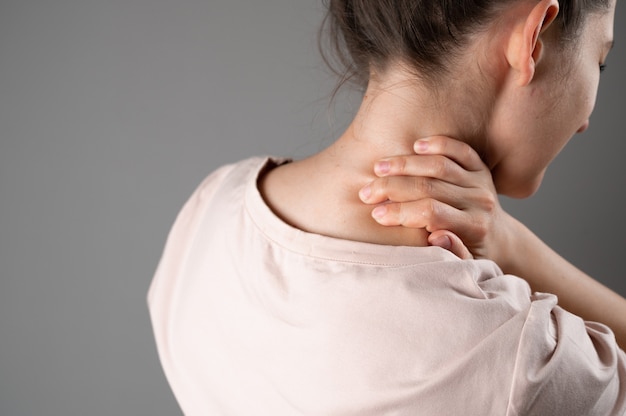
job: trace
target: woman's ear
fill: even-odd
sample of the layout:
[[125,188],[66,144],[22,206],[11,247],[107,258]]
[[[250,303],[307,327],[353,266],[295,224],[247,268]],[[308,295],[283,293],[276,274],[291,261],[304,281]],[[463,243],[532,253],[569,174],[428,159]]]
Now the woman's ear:
[[519,86],[524,86],[529,84],[534,79],[536,64],[541,58],[543,50],[543,42],[541,35],[550,25],[559,13],[559,4],[557,0],[541,0],[530,7],[523,7],[519,9],[519,14],[517,20],[518,24],[514,28],[506,52],[508,62],[512,69],[516,71]]

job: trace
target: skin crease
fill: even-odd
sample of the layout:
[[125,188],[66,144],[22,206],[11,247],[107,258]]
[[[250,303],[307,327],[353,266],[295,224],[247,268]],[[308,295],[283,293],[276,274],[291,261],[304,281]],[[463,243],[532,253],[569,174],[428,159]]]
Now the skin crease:
[[550,23],[558,11],[557,0],[520,1],[506,10],[502,16],[474,38],[449,75],[436,90],[417,79],[398,62],[383,73],[373,72],[361,107],[346,132],[329,148],[309,158],[273,169],[260,180],[259,187],[269,206],[286,222],[302,230],[334,237],[380,244],[428,246],[428,232],[423,229],[382,226],[371,217],[371,207],[359,201],[358,191],[376,178],[371,166],[380,158],[413,153],[415,138],[439,135],[461,138],[477,150],[491,170],[498,193],[524,198],[536,191],[547,167],[573,134],[586,128],[595,101],[600,65],[606,58],[613,35],[614,3],[610,13],[590,15],[575,49],[561,48],[556,39],[557,31]]

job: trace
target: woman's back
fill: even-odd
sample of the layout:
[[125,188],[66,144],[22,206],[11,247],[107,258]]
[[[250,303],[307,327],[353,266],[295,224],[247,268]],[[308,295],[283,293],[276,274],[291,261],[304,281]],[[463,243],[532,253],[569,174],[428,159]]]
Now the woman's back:
[[[592,345],[582,320],[558,308],[554,295],[531,295],[528,285],[521,279],[503,275],[492,261],[463,261],[439,247],[420,248],[359,243],[303,232],[284,223],[265,204],[255,183],[269,161],[252,159],[222,168],[205,180],[183,208],[173,228],[150,291],[149,301],[159,352],[172,388],[186,414],[322,414],[326,415],[563,414],[623,414],[626,403],[617,390],[626,376],[625,355],[616,348],[611,333],[600,326],[591,328]],[[559,395],[559,409],[553,408],[555,395]]]
[[[527,281],[504,273],[491,260],[462,260],[440,247],[428,247],[431,237],[443,229],[423,219],[443,216],[468,246],[485,236],[472,232],[471,206],[497,206],[496,191],[511,196],[528,196],[536,190],[548,165],[574,133],[585,129],[594,104],[599,72],[613,39],[614,0],[589,0],[584,2],[547,0],[511,0],[505,3],[487,0],[413,0],[375,1],[329,0],[329,20],[336,43],[348,50],[347,75],[367,82],[362,104],[349,128],[327,149],[300,162],[257,158],[226,166],[209,176],[183,208],[173,228],[149,294],[150,309],[162,363],[179,402],[187,414],[443,415],[450,414],[623,415],[626,411],[626,357],[607,326],[586,322],[558,306],[556,295],[532,293]],[[488,255],[522,264],[523,277],[553,286],[578,302],[590,294],[604,301],[605,291],[590,291],[576,270],[549,253],[534,236],[515,244],[519,226],[502,214]],[[626,310],[623,298],[611,297],[615,310]],[[401,191],[379,194],[381,180],[389,188]],[[386,172],[385,163],[393,159],[397,170]],[[431,201],[421,208],[410,197]],[[381,205],[372,212],[362,201]],[[562,276],[569,273],[579,277],[568,281]],[[436,136],[458,137],[463,143]]]

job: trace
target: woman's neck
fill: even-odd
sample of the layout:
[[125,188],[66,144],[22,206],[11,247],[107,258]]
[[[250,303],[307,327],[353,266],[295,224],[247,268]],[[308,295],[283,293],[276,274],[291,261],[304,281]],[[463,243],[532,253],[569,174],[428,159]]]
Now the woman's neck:
[[437,90],[424,86],[400,72],[385,76],[385,82],[372,82],[365,93],[360,108],[348,129],[334,145],[350,148],[354,146],[378,159],[395,155],[413,153],[413,144],[417,139],[436,135],[443,135],[466,141],[479,151],[485,151],[481,148],[486,128],[482,122],[485,118],[485,114],[479,115],[475,113],[476,109],[490,108],[489,97],[481,97],[481,91],[471,91],[472,84],[461,80],[449,81],[447,85]]
[[428,233],[424,230],[401,227],[385,227],[375,222],[371,216],[372,206],[366,205],[359,200],[358,193],[361,188],[375,179],[373,167],[377,160],[387,157],[413,153],[413,144],[418,138],[443,134],[453,136],[457,133],[456,126],[464,122],[463,115],[450,119],[450,108],[441,112],[442,100],[437,100],[406,84],[395,82],[381,87],[370,86],[352,123],[340,138],[325,150],[304,160],[285,165],[269,172],[260,182],[260,189],[269,206],[286,222],[302,230],[338,238],[381,244],[395,245],[426,246]]

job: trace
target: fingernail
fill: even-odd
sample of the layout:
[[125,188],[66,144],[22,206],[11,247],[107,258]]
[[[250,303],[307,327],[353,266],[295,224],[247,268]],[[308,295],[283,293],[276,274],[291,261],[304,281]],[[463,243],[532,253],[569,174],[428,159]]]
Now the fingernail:
[[428,141],[424,139],[420,139],[415,143],[414,150],[417,152],[426,152],[428,149],[429,145]]
[[448,250],[452,247],[452,243],[450,239],[447,235],[443,235],[436,238],[435,238],[431,241],[431,245],[438,246],[447,250]]
[[369,185],[367,185],[359,191],[359,193],[361,200],[365,201],[368,200],[371,195],[371,186]]
[[376,173],[379,174],[386,174],[390,172],[391,164],[389,161],[380,161],[376,163],[374,168]]
[[376,208],[372,211],[372,213],[373,217],[377,219],[384,217],[387,212],[387,207],[385,206],[380,206]]

